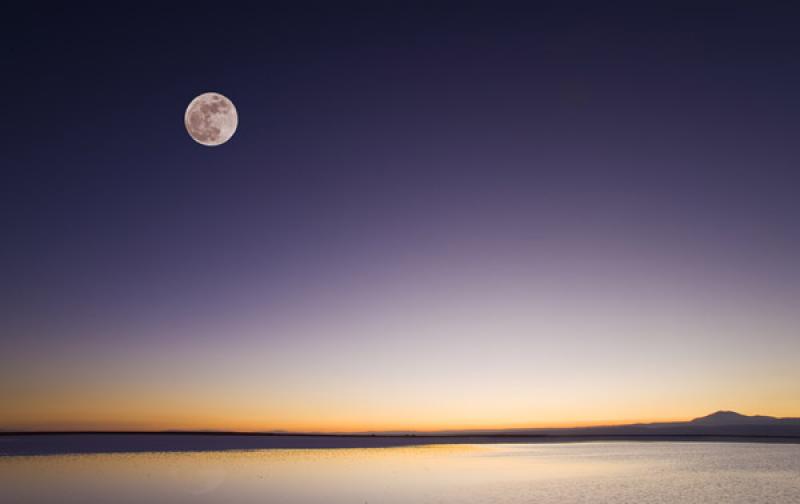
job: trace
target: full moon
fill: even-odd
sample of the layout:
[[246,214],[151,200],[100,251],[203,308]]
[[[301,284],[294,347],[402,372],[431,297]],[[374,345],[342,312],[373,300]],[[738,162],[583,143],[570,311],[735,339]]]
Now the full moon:
[[208,92],[198,96],[191,101],[185,112],[185,126],[190,136],[197,142],[206,146],[218,146],[228,141],[235,133],[238,122],[238,116],[236,108],[228,98],[218,93]]

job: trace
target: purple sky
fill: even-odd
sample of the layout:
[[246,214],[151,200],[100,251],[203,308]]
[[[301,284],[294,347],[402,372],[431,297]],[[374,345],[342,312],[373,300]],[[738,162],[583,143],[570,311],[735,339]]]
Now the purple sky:
[[[572,9],[444,3],[435,8],[396,5],[278,6],[222,12],[29,11],[17,15],[6,95],[2,178],[4,245],[0,251],[0,397],[0,428],[85,427],[303,429],[422,428],[551,424],[694,416],[720,408],[800,417],[799,267],[798,131],[800,75],[798,13],[753,7]],[[183,127],[183,111],[194,95],[218,90],[235,102],[241,119],[234,139],[219,148],[205,148],[191,141]]]

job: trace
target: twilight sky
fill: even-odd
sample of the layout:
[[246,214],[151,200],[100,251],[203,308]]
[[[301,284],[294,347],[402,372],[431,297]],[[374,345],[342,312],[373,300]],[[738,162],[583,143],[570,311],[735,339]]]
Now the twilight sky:
[[[800,14],[721,2],[714,8],[668,6],[564,7],[462,2],[293,3],[192,12],[167,7],[34,9],[9,16],[3,84],[0,285],[0,429],[115,429],[366,430],[565,425],[695,417],[720,408],[782,416],[800,416],[800,172]],[[192,141],[184,129],[183,112],[193,97],[207,90],[226,94],[238,107],[240,126],[230,143],[209,149]]]

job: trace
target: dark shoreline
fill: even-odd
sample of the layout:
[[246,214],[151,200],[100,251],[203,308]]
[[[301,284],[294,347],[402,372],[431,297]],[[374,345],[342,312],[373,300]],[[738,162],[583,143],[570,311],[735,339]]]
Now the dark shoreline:
[[237,450],[293,449],[382,448],[412,446],[458,444],[549,443],[566,443],[624,441],[647,442],[721,442],[800,444],[800,436],[762,435],[658,434],[596,434],[553,435],[545,434],[519,435],[508,434],[444,435],[393,435],[349,434],[337,435],[253,433],[200,432],[8,432],[0,434],[0,456],[74,455],[81,454],[165,452],[199,452]]

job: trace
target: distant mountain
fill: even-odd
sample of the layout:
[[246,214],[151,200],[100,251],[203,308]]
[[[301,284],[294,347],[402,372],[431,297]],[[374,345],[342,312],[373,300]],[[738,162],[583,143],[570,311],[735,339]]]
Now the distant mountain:
[[779,418],[759,415],[749,416],[732,411],[718,411],[709,415],[693,419],[689,424],[704,426],[737,426],[760,425],[800,425],[800,418]]
[[711,426],[749,425],[763,425],[779,423],[778,419],[774,417],[757,415],[758,416],[748,416],[732,411],[718,411],[709,415],[691,420],[690,424],[696,425]]
[[421,434],[448,435],[541,436],[563,436],[567,437],[606,436],[637,437],[660,436],[709,436],[796,437],[800,437],[800,418],[780,418],[758,415],[750,416],[731,411],[718,411],[709,415],[686,421],[647,423],[568,428],[542,428],[500,429],[464,431],[444,431]]

